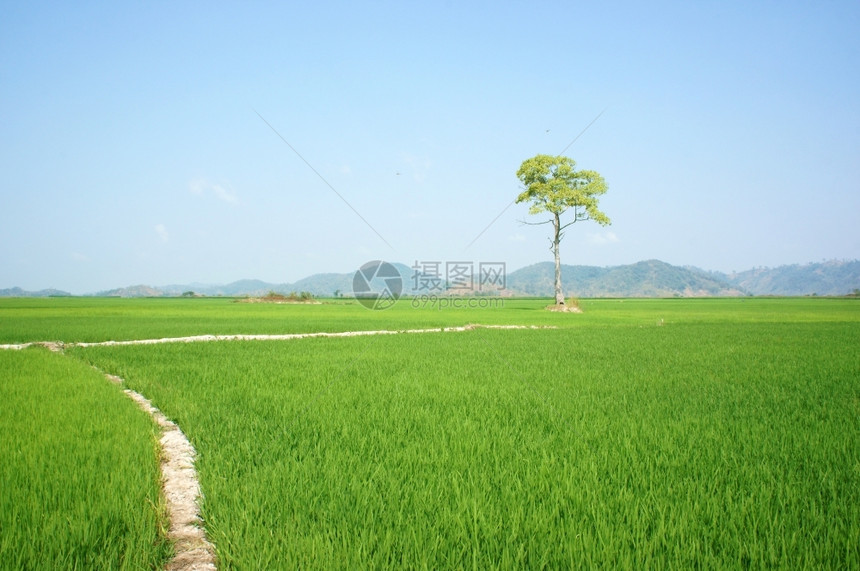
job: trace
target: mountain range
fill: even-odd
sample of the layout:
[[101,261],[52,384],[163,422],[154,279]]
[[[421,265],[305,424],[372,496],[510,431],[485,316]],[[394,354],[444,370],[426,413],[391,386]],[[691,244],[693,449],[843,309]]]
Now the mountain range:
[[[767,295],[785,296],[820,295],[856,295],[860,289],[860,260],[824,262],[768,268],[762,267],[729,274],[704,270],[689,266],[674,266],[658,260],[648,260],[632,264],[608,267],[562,265],[562,281],[565,294],[580,297],[689,297]],[[260,296],[272,292],[283,293],[307,291],[318,297],[330,297],[336,295],[351,296],[355,272],[315,274],[292,283],[273,283],[249,279],[222,285],[194,283],[154,287],[139,285],[98,292],[89,295],[119,297],[152,297],[190,295],[221,296]],[[483,295],[509,295],[552,296],[554,289],[554,266],[552,262],[541,262],[504,274],[504,289],[484,287]],[[434,293],[438,295],[461,294],[462,290],[450,289],[446,291],[421,289],[421,284],[434,277],[414,270],[405,264],[394,263],[402,278],[404,294]],[[72,295],[54,288],[31,293],[18,288],[0,289],[0,297],[43,297]],[[470,276],[476,285],[480,276]]]
[[72,295],[71,293],[64,291],[51,288],[37,291],[26,291],[19,287],[12,287],[14,288],[0,289],[0,297],[67,297]]

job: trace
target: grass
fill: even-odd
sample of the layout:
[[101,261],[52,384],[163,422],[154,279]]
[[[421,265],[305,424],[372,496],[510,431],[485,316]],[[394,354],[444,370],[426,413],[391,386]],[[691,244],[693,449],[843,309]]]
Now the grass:
[[[288,307],[282,323],[262,319],[260,327],[287,330],[340,330],[464,322],[536,323],[561,326],[554,330],[476,330],[464,333],[73,349],[69,353],[120,375],[179,423],[198,450],[206,524],[223,568],[389,568],[726,567],[857,568],[860,556],[860,304],[844,300],[583,300],[585,315],[558,315],[540,310],[546,300],[513,302],[502,311],[356,311],[350,306]],[[249,316],[226,308],[217,327],[234,327]],[[162,331],[156,321],[140,327]]]
[[148,569],[162,566],[172,550],[163,538],[165,521],[160,493],[154,426],[147,416],[99,373],[77,361],[36,348],[19,351],[0,351],[0,532],[0,569]]
[[505,299],[501,309],[469,308],[402,298],[391,310],[371,312],[352,300],[331,300],[321,305],[235,303],[234,299],[216,298],[116,299],[110,298],[0,298],[0,344],[40,341],[91,342],[211,334],[270,334],[303,332],[422,328],[464,325],[470,323],[544,325],[559,327],[603,327],[609,324],[649,326],[662,320],[668,324],[692,323],[829,321],[856,322],[860,317],[860,303],[855,299],[785,299],[729,298],[691,300],[617,299],[587,299],[579,301],[586,314],[573,316],[538,310],[548,305],[546,299]]
[[199,334],[268,334],[369,329],[436,327],[465,324],[477,319],[522,322],[534,321],[536,316],[532,314],[518,315],[517,308],[534,308],[534,302],[511,301],[512,312],[427,307],[423,310],[414,310],[406,299],[389,311],[370,311],[354,301],[331,301],[321,305],[303,304],[258,304],[238,303],[232,299],[212,298],[190,299],[146,299],[50,298],[46,299],[0,299],[0,343],[54,340],[86,342],[184,336]]

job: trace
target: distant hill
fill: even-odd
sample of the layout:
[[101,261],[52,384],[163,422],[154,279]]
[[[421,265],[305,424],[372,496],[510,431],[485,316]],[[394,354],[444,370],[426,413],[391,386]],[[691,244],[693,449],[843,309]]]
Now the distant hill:
[[788,265],[775,268],[758,268],[731,274],[710,274],[719,277],[735,286],[756,295],[796,296],[801,295],[845,295],[860,288],[860,261],[834,261],[801,265]]
[[195,283],[191,284],[162,286],[158,288],[165,295],[177,296],[189,291],[208,296],[241,296],[246,295],[257,296],[264,295],[273,290],[280,291],[280,286],[255,279],[244,279],[222,285],[216,285]]
[[101,297],[121,297],[125,298],[142,297],[159,297],[164,295],[164,292],[159,289],[144,285],[135,285],[137,286],[132,286],[99,292],[93,295]]
[[[677,267],[658,260],[649,260],[627,265],[610,267],[576,266],[562,265],[562,286],[565,294],[580,297],[694,297],[717,296],[744,296],[746,292],[725,280],[698,269]],[[554,263],[542,262],[515,271],[507,275],[507,287],[518,293],[539,296],[554,296]]]
[[328,274],[316,274],[302,279],[294,283],[274,283],[249,279],[240,280],[224,285],[196,284],[173,285],[156,288],[164,295],[178,296],[189,291],[207,296],[222,296],[231,297],[254,296],[263,296],[271,292],[286,294],[297,292],[307,291],[318,297],[332,297],[336,290],[346,293],[351,290],[353,273],[345,274]]
[[[755,269],[729,274],[707,271],[693,267],[677,267],[658,260],[648,260],[633,264],[609,267],[562,265],[562,280],[565,294],[578,297],[687,297],[765,295],[797,296],[808,295],[846,295],[860,289],[860,261],[836,261]],[[99,292],[97,296],[138,297],[179,296],[187,292],[209,296],[262,296],[272,291],[284,294],[307,291],[318,297],[331,297],[337,292],[342,295],[351,296],[354,271],[346,273],[324,273],[312,275],[292,283],[272,283],[250,279],[240,280],[224,285],[194,283],[153,287],[140,285]],[[506,290],[501,295],[552,296],[554,291],[554,266],[552,262],[541,262],[510,272],[506,275]],[[31,292],[17,288],[0,290],[0,297],[28,297],[69,296],[69,292],[53,289]],[[403,293],[435,293],[440,295],[446,292],[412,291],[416,282],[411,266],[394,262],[403,279]]]
[[[566,294],[581,297],[665,297],[740,296],[749,294],[718,275],[693,268],[676,267],[657,260],[651,260],[629,265],[602,268],[589,266],[562,266],[563,286]],[[174,285],[155,288],[136,286],[97,294],[130,297],[169,295],[177,296],[189,291],[208,296],[260,296],[272,291],[282,293],[307,291],[318,297],[332,297],[336,291],[347,296],[351,295],[354,272],[316,274],[291,283],[271,283],[258,280],[242,280],[224,285],[206,285],[202,284]],[[517,295],[552,296],[554,291],[554,265],[549,261],[510,272],[506,277],[506,293]],[[403,278],[403,294],[434,293],[442,296],[445,292],[414,291],[413,268],[401,263],[394,263]]]
[[12,287],[14,288],[0,289],[0,297],[64,297],[71,296],[71,293],[51,288],[37,291],[28,291],[24,290],[19,287]]
[[[355,270],[347,273],[325,273],[315,274],[301,279],[293,283],[273,283],[256,280],[241,280],[225,285],[208,285],[202,284],[174,285],[157,288],[165,295],[173,295],[177,296],[188,291],[209,296],[261,296],[273,291],[280,294],[298,293],[306,291],[317,297],[332,297],[337,292],[343,295],[351,295]],[[411,289],[413,270],[403,263],[393,263],[402,276],[404,293],[411,293]]]

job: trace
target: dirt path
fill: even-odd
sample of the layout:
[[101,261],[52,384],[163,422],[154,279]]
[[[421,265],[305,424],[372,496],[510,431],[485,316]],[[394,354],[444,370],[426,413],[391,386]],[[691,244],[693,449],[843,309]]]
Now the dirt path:
[[[149,414],[162,429],[162,435],[160,439],[162,484],[167,506],[169,522],[168,538],[174,544],[175,554],[165,567],[166,571],[215,571],[215,548],[208,540],[202,527],[198,502],[201,493],[194,464],[196,452],[178,426],[152,405],[150,401],[134,390],[124,389],[125,393],[138,404],[140,408]],[[104,374],[112,382],[123,385],[122,379],[114,375]]]
[[21,350],[33,346],[43,346],[54,352],[61,352],[65,345],[61,342],[51,342],[41,341],[39,342],[31,342],[19,344],[0,344],[0,350]]
[[202,335],[180,337],[115,341],[64,343],[60,341],[49,342],[45,341],[16,344],[0,344],[0,350],[19,350],[32,346],[44,346],[55,351],[61,351],[65,348],[78,347],[145,345],[171,343],[186,343],[224,341],[289,340],[320,337],[350,337],[361,336],[451,332],[459,332],[479,329],[555,329],[555,326],[495,325],[470,324],[466,326],[400,330],[377,330],[334,332],[299,333],[289,334],[247,334],[225,335]]
[[413,334],[424,333],[455,332],[469,331],[477,328],[488,329],[538,329],[537,326],[503,325],[485,325],[471,324],[466,326],[419,329],[397,330],[378,330],[281,334],[247,334],[225,335],[205,335],[168,338],[121,341],[110,341],[86,343],[76,343],[71,345],[81,347],[107,346],[142,345],[151,344],[207,342],[220,341],[245,341],[288,340],[325,337],[334,338],[379,335]]

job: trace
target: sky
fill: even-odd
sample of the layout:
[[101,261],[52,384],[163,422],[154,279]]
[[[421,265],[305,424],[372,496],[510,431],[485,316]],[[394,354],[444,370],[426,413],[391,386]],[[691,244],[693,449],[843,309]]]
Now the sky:
[[855,1],[809,2],[236,2],[2,2],[0,25],[0,287],[55,288],[80,294],[135,284],[220,284],[250,278],[285,284],[319,272],[350,273],[368,261],[505,263],[508,271],[551,259],[548,226],[522,224],[543,220],[513,201],[522,189],[515,174],[521,162],[539,153],[569,155],[580,168],[599,171],[610,187],[599,203],[613,224],[577,223],[569,227],[560,248],[564,264],[610,266],[651,259],[723,272],[860,257],[860,5]]

